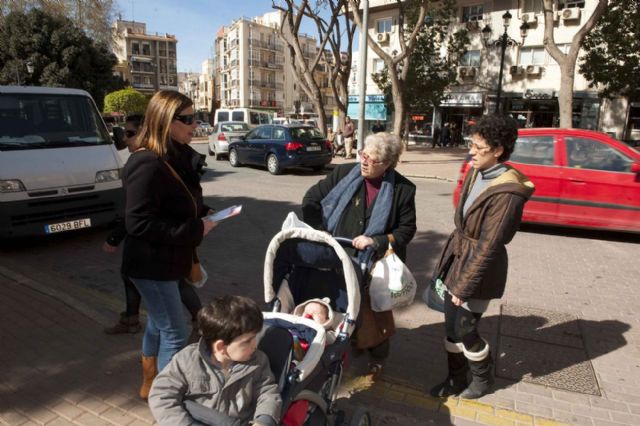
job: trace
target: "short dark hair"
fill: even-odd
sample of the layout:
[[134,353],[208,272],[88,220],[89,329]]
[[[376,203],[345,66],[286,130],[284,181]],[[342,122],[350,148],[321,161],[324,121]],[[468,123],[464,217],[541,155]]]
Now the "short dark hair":
[[491,114],[482,117],[470,130],[470,135],[476,134],[484,138],[489,146],[493,149],[503,146],[503,153],[497,160],[501,162],[507,161],[513,151],[518,134],[518,124],[516,120],[505,115]]
[[139,128],[142,124],[144,120],[144,116],[140,114],[131,114],[133,115],[128,115],[125,119],[126,124],[127,123],[131,123],[137,128]]
[[217,340],[221,340],[228,345],[235,339],[244,334],[252,332],[258,332],[262,329],[263,321],[263,315],[257,303],[251,299],[243,296],[226,295],[226,296],[217,297],[203,307],[198,313],[198,327],[201,335],[205,340],[208,346]]

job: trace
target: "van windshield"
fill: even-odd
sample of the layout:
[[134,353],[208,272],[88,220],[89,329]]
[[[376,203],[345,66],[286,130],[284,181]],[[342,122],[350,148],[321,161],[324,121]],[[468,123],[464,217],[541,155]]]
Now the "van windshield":
[[28,94],[0,94],[0,150],[17,150],[112,144],[111,138],[100,116],[91,100],[85,96],[75,95]]

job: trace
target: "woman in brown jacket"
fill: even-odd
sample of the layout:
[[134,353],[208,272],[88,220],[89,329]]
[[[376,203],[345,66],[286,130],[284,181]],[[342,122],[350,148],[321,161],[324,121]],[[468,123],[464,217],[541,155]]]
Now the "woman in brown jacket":
[[[445,298],[445,322],[446,332],[445,347],[448,357],[448,376],[446,380],[432,389],[430,393],[438,398],[456,395],[469,399],[476,399],[486,394],[493,383],[491,371],[491,359],[488,342],[478,334],[478,324],[491,299],[501,298],[504,292],[507,274],[507,254],[505,246],[511,241],[520,224],[524,205],[534,191],[534,185],[521,173],[502,162],[509,160],[517,137],[517,123],[512,118],[496,115],[490,115],[482,118],[472,130],[469,150],[473,167],[466,176],[460,201],[455,212],[455,229],[448,239],[436,268],[435,277],[442,279],[446,287]],[[472,381],[468,383],[467,374],[471,370]]]

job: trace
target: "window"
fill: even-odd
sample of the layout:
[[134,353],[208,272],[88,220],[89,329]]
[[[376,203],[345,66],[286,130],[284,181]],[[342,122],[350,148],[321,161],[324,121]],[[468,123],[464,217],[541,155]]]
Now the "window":
[[148,56],[152,55],[151,54],[151,49],[149,43],[143,43],[142,46],[142,54]]
[[542,0],[522,0],[522,12],[527,13],[534,13],[539,14],[543,13],[543,7]]
[[229,113],[226,111],[221,111],[217,112],[218,117],[218,121],[222,122],[223,121],[228,121],[229,119]]
[[232,114],[231,121],[240,121],[244,122],[245,120],[244,115],[244,111],[232,111]]
[[522,137],[518,138],[515,144],[513,153],[510,158],[511,161],[528,164],[547,165],[554,165],[554,138],[551,136],[534,136],[532,137]]
[[273,131],[273,139],[278,140],[285,140],[285,130],[282,128],[275,128]]
[[604,143],[592,139],[575,137],[565,137],[565,141],[567,152],[568,163],[569,167],[596,170],[620,172],[630,172],[631,165],[633,160],[612,147]]
[[221,131],[225,132],[235,132],[248,131],[249,129],[248,125],[245,123],[226,123],[221,126]]
[[482,4],[478,5],[467,6],[462,8],[462,22],[479,21],[483,20],[483,5]]
[[558,0],[557,5],[557,10],[561,10],[565,8],[584,8],[585,6],[585,0]]
[[265,126],[257,129],[256,130],[256,139],[271,139],[271,133],[272,128],[269,126]]
[[392,18],[384,18],[386,19],[381,19],[376,21],[376,29],[377,33],[388,33],[392,32]]
[[383,71],[384,69],[385,64],[383,60],[381,59],[373,59],[373,73],[379,73]]
[[529,65],[545,65],[545,52],[544,47],[527,47],[525,48],[521,48],[519,52],[519,64],[524,66]]
[[468,66],[479,67],[480,65],[480,50],[470,50],[465,53],[462,57],[460,61],[460,66]]
[[132,50],[132,54],[140,54],[140,50],[139,43],[137,42],[132,42],[131,46]]

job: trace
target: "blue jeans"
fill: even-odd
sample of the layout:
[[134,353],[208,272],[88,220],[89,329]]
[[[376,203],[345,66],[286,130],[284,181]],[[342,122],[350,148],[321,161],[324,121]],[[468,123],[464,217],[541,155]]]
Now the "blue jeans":
[[157,356],[158,372],[162,370],[176,353],[186,346],[188,335],[177,281],[160,281],[144,279],[130,278],[140,293],[147,306],[148,317],[142,345],[143,355],[149,357]]

